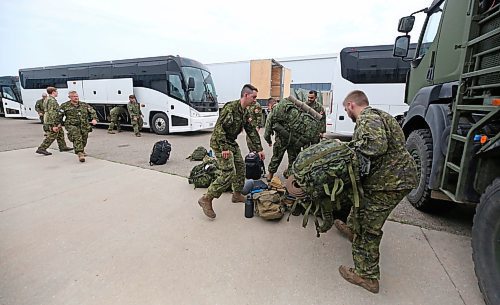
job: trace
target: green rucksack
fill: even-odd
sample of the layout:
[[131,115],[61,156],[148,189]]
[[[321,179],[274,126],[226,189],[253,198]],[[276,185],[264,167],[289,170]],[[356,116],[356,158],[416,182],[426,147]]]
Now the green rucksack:
[[[300,152],[292,166],[293,178],[295,182],[304,192],[304,200],[297,200],[292,208],[292,212],[296,207],[300,203],[305,210],[303,224],[304,228],[307,224],[309,214],[312,214],[315,218],[316,229],[318,234],[328,231],[333,225],[334,202],[339,211],[341,207],[341,194],[343,199],[348,198],[352,201],[355,208],[359,207],[360,197],[362,193],[360,181],[358,157],[352,148],[349,147],[347,143],[343,143],[336,140],[326,140],[309,147]],[[323,220],[322,224],[319,224],[317,217],[320,216]]]
[[320,121],[314,118],[311,114],[307,113],[298,107],[292,102],[286,98],[283,98],[273,109],[273,119],[274,123],[272,127],[281,138],[287,140],[290,145],[297,147],[303,147],[308,145],[318,136],[321,126]]
[[198,146],[193,152],[191,155],[186,158],[189,159],[192,161],[201,161],[205,158],[204,157],[208,155],[208,151],[202,146]]
[[208,156],[205,156],[202,163],[197,165],[193,167],[190,173],[188,180],[189,184],[193,184],[195,188],[205,188],[209,187],[212,182],[216,179],[219,174],[219,172],[216,159]]

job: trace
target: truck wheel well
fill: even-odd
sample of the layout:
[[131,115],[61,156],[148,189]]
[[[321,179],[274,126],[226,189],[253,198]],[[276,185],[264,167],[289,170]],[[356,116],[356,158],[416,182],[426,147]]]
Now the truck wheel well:
[[424,118],[415,116],[409,122],[404,125],[403,129],[406,139],[410,135],[412,131],[419,129],[430,129],[427,123]]

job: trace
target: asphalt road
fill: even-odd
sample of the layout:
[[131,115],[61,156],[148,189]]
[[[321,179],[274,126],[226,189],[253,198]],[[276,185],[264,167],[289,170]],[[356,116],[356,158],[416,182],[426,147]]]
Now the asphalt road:
[[[146,130],[141,138],[135,137],[131,130],[126,128],[124,132],[118,134],[110,135],[104,127],[96,127],[90,135],[86,150],[89,155],[96,158],[172,174],[184,177],[188,176],[191,169],[198,162],[192,162],[186,159],[197,146],[204,146],[208,149],[211,131],[204,131],[175,134],[164,136],[157,135]],[[437,205],[442,206],[441,211],[431,214],[420,212],[414,208],[404,199],[396,208],[390,216],[390,220],[413,225],[428,229],[443,231],[466,236],[471,236],[472,219],[474,214],[474,207],[455,204],[449,205],[437,201]],[[0,151],[7,151],[25,148],[36,148],[43,140],[42,125],[36,121],[19,119],[9,119],[0,117]],[[149,156],[154,143],[165,138],[172,144],[171,156],[166,165],[149,166]],[[244,134],[238,138],[243,155],[247,153]],[[265,145],[266,161],[267,166],[273,151]],[[285,168],[286,162],[282,162],[278,173],[282,173]],[[57,149],[57,145],[54,141],[52,148]],[[73,159],[77,162],[77,156]]]

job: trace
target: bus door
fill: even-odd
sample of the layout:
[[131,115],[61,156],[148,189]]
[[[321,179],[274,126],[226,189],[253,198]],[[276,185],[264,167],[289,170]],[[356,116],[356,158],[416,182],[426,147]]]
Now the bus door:
[[[187,86],[184,81],[182,71],[179,64],[174,60],[168,60],[167,85],[167,93],[170,98],[167,107],[167,111],[169,119],[170,129],[172,131],[191,131],[191,112],[188,100],[189,96],[186,92]],[[204,88],[202,84],[198,86]],[[157,124],[154,121],[153,124]]]
[[12,118],[21,117],[25,117],[25,110],[19,97],[15,93],[12,87],[8,86],[2,86],[0,94],[2,103],[2,107],[6,117],[14,117]]

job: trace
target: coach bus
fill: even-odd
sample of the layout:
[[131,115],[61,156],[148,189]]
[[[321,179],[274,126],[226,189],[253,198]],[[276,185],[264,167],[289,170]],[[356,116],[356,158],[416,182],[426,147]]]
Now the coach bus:
[[[346,135],[352,135],[355,125],[347,115],[342,104],[344,97],[352,90],[362,90],[367,94],[371,106],[385,111],[396,117],[396,119],[402,119],[404,114],[408,109],[408,105],[404,102],[406,77],[410,67],[410,63],[401,60],[392,56],[393,50],[393,45],[380,45],[376,46],[349,47],[342,49],[338,57],[334,71],[333,96],[330,109],[331,113],[327,120],[327,131],[337,134]],[[416,45],[412,44],[409,51],[414,53]]]
[[[81,100],[91,104],[97,112],[100,124],[108,124],[110,119],[109,110],[117,105],[127,105],[129,95],[134,94],[141,105],[144,118],[144,127],[150,128],[155,133],[164,135],[170,133],[200,130],[214,127],[218,117],[218,106],[215,89],[210,72],[206,66],[194,60],[177,56],[153,57],[66,65],[23,69],[19,70],[21,93],[26,109],[26,117],[32,119],[39,118],[34,109],[35,101],[39,99],[46,88],[52,86],[58,88],[58,99],[59,103],[67,101],[68,92],[74,90],[79,94]],[[122,117],[122,125],[130,124],[130,117]]]
[[19,80],[17,76],[0,76],[0,115],[2,116],[16,118],[21,118],[25,117],[26,108],[23,103],[19,89]]

